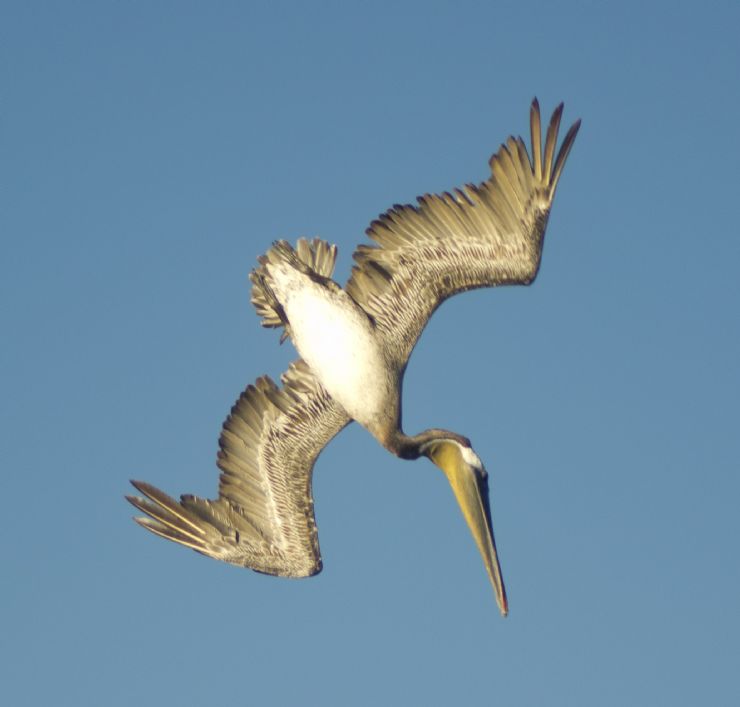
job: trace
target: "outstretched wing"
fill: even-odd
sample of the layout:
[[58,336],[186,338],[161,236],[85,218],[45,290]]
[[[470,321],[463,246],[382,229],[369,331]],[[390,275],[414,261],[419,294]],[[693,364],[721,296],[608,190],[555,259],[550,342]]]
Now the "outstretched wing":
[[150,484],[136,481],[131,482],[143,495],[126,497],[132,504],[148,516],[134,518],[138,523],[154,533],[214,558],[269,574],[296,577],[317,574],[322,568],[311,488],[313,466],[322,449],[350,420],[346,413],[325,391],[302,360],[297,360],[282,377],[284,388],[280,388],[268,377],[261,377],[240,396],[223,426],[217,463],[221,471],[218,500],[208,500],[184,494],[178,502]]
[[355,262],[346,290],[375,321],[395,364],[404,366],[430,315],[445,299],[459,292],[475,288],[508,284],[529,284],[536,275],[541,257],[543,237],[558,181],[580,125],[578,120],[568,131],[555,158],[557,138],[563,105],[557,107],[548,126],[543,152],[541,141],[540,110],[535,98],[530,112],[532,161],[522,139],[511,137],[490,160],[491,178],[479,185],[467,185],[450,193],[420,196],[417,205],[395,206],[371,224],[367,233],[378,245],[360,245],[354,255]]

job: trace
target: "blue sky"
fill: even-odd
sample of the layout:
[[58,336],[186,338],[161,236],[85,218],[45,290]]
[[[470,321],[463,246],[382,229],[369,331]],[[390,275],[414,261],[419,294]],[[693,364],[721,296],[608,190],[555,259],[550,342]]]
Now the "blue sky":
[[[297,704],[738,705],[740,634],[738,367],[740,357],[737,214],[740,98],[740,11],[735,3],[313,3],[4,3],[0,9],[0,371],[0,488],[3,500],[0,657],[4,702],[14,705]],[[339,245],[338,281],[348,277],[351,253],[371,219],[396,202],[487,177],[487,158],[510,133],[527,135],[529,102],[536,94],[546,112],[565,100],[565,122],[584,119],[551,215],[541,272],[533,287],[478,291],[451,300],[438,311],[414,352],[405,382],[404,421],[408,432],[441,425],[468,435],[491,473],[494,522],[512,612],[500,618],[479,557],[443,476],[430,463],[397,461],[354,425],[332,443],[317,463],[314,488],[325,570],[311,580],[281,580],[222,565],[149,535],[129,521],[128,478],[144,478],[170,492],[215,493],[215,451],[221,423],[240,391],[263,372],[276,378],[296,354],[261,327],[249,303],[248,272],[273,239],[318,235]]]

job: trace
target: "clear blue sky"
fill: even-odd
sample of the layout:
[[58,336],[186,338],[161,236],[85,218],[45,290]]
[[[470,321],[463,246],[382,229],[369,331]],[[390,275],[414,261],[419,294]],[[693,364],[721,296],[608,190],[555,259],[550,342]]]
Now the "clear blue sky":
[[[740,190],[740,12],[736,3],[383,3],[4,2],[0,11],[0,487],[3,503],[0,657],[3,704],[14,705],[529,705],[740,705],[740,512],[738,201]],[[510,133],[527,135],[529,101],[537,94],[546,113],[564,99],[566,121],[584,119],[552,212],[540,276],[532,288],[478,291],[451,300],[436,314],[412,357],[404,392],[407,431],[440,425],[468,435],[491,473],[494,521],[511,603],[510,618],[500,618],[479,557],[442,474],[427,461],[395,460],[358,427],[347,429],[318,460],[314,488],[325,570],[311,580],[281,580],[223,565],[148,535],[130,521],[133,509],[122,499],[131,477],[149,480],[171,493],[213,494],[216,487],[215,451],[221,423],[241,389],[263,372],[277,378],[295,352],[260,326],[249,302],[248,272],[273,239],[318,235],[339,245],[338,280],[347,278],[352,251],[370,220],[394,203],[487,177],[487,158]]]

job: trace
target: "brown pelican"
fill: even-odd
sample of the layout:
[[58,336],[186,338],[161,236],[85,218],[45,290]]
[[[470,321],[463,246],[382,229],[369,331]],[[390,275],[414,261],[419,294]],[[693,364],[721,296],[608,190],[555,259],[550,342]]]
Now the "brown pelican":
[[218,499],[212,501],[184,494],[178,502],[146,482],[131,482],[144,496],[127,498],[148,517],[135,518],[146,529],[211,557],[269,574],[296,577],[317,574],[322,567],[314,515],[311,482],[314,463],[324,446],[353,419],[362,424],[388,451],[407,460],[425,456],[445,472],[483,558],[501,613],[507,614],[507,601],[492,530],[486,470],[465,436],[435,428],[410,437],[401,428],[401,386],[408,359],[430,315],[449,296],[473,288],[532,283],[539,269],[545,230],[558,181],[581,122],[577,121],[568,131],[556,156],[556,143],[563,105],[554,110],[542,148],[539,104],[534,99],[530,114],[532,159],[521,138],[510,137],[490,160],[491,178],[479,185],[467,185],[450,193],[420,196],[417,206],[395,206],[371,224],[367,232],[377,245],[360,245],[354,255],[355,264],[345,290],[331,279],[337,249],[320,240],[299,240],[295,249],[283,240],[275,243],[252,273],[252,300],[266,327],[284,327],[283,337],[290,336],[301,357],[283,375],[281,388],[265,375],[244,390],[223,426],[217,463],[221,471]]

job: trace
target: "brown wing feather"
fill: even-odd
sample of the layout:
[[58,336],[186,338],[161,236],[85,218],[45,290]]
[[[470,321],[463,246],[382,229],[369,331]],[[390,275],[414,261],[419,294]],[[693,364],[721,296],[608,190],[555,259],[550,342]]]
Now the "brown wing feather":
[[209,500],[183,494],[179,503],[152,485],[137,481],[131,482],[144,495],[127,497],[131,503],[148,516],[134,519],[141,525],[154,533],[217,559],[265,573],[284,576],[306,576],[318,573],[322,566],[315,521],[311,484],[314,463],[323,448],[350,420],[342,408],[332,400],[300,359],[281,377],[284,385],[281,389],[268,377],[260,378],[241,395],[224,424],[217,463],[221,471],[218,500]]
[[542,149],[539,106],[536,99],[532,103],[530,118],[534,159],[532,163],[521,138],[510,138],[490,160],[491,178],[479,185],[467,185],[450,193],[420,196],[417,205],[396,206],[372,223],[367,233],[378,245],[360,245],[354,255],[355,262],[346,290],[375,321],[395,364],[404,366],[431,313],[448,297],[469,289],[506,284],[529,284],[538,271],[547,220],[561,172],[580,125],[579,120],[569,129],[555,158],[562,103],[553,113]]

